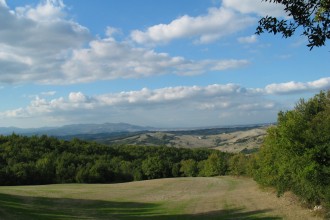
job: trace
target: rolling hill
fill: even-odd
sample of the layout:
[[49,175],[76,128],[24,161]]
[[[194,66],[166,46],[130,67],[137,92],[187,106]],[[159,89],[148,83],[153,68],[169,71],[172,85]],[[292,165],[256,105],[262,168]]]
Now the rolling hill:
[[4,128],[0,128],[0,134],[7,135],[13,133],[30,136],[33,135],[43,135],[54,136],[66,140],[70,140],[74,138],[90,141],[94,141],[109,145],[135,145],[158,146],[163,146],[185,148],[209,148],[229,152],[236,152],[251,153],[257,151],[263,141],[268,125],[233,126],[225,127],[202,128],[170,129],[162,129],[133,125],[125,123],[105,123],[103,124],[76,124],[50,128],[46,127],[42,128],[33,128],[25,129],[12,127]]

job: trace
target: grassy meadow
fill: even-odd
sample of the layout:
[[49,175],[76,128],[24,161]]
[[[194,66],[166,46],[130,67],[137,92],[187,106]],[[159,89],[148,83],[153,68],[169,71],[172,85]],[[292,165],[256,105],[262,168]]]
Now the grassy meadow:
[[0,219],[77,219],[156,219],[160,220],[171,219],[188,219],[192,220],[205,219],[304,219],[308,216],[313,219],[310,212],[293,203],[291,198],[286,197],[276,198],[275,194],[261,190],[253,180],[246,178],[227,177],[191,178],[178,178],[162,179],[115,184],[69,184],[26,186],[0,186]]

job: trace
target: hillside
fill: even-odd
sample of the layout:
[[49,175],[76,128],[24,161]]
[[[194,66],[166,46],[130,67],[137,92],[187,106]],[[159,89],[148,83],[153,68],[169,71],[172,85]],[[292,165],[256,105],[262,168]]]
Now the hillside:
[[127,136],[107,137],[107,136],[96,138],[93,140],[108,144],[115,144],[119,145],[123,144],[136,145],[145,145],[149,146],[158,145],[171,147],[188,148],[208,148],[215,149],[227,152],[243,152],[247,153],[256,151],[261,145],[266,134],[267,126],[260,126],[256,127],[247,127],[215,129],[206,129],[194,131],[169,131],[147,132],[141,132]]
[[71,140],[75,138],[88,141],[94,141],[109,145],[133,145],[156,146],[162,146],[184,148],[208,148],[215,149],[227,152],[238,152],[249,153],[254,152],[259,148],[263,141],[268,126],[264,125],[237,126],[206,128],[165,129],[139,126],[124,123],[106,123],[102,124],[79,124],[67,125],[60,127],[46,128],[29,128],[25,129],[12,127],[0,127],[0,134],[4,135],[8,135],[13,133],[30,136],[35,135],[45,135],[57,137],[66,140]]
[[296,220],[304,219],[317,220],[312,211],[300,207],[292,195],[287,194],[278,199],[273,192],[260,190],[253,180],[245,178],[228,177],[193,178],[180,178],[162,179],[116,184],[69,184],[34,186],[0,186],[0,213],[1,219],[78,219],[142,219],[147,220],[158,219],[162,220],[185,219],[193,220],[210,219],[281,219]]

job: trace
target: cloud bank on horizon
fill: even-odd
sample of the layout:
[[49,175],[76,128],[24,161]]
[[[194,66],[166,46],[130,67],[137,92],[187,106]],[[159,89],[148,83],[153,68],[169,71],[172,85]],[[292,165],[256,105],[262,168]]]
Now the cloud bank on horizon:
[[[313,93],[330,88],[329,65],[325,65],[314,78],[306,77],[307,73],[293,74],[295,80],[288,80],[287,75],[303,62],[297,55],[280,54],[270,55],[265,52],[271,46],[253,32],[259,18],[265,14],[286,17],[280,5],[267,3],[256,0],[223,0],[217,7],[210,2],[210,7],[204,9],[204,13],[196,15],[179,15],[166,22],[120,31],[126,27],[117,28],[105,23],[103,33],[94,33],[70,14],[75,5],[67,6],[65,1],[59,0],[32,1],[26,5],[12,6],[4,0],[0,0],[0,89],[3,102],[8,102],[5,92],[20,91],[10,100],[14,103],[5,105],[0,110],[0,118],[5,126],[31,127],[86,122],[124,122],[155,126],[199,126],[274,122],[278,110],[293,107],[284,94],[296,98],[298,93],[309,96]],[[267,56],[275,60],[275,55],[289,59],[295,58],[287,73],[282,73],[263,80],[264,69],[259,69],[261,65],[271,65]],[[249,73],[251,77],[248,82],[253,86],[246,86],[240,80],[245,78]],[[117,92],[111,88],[119,85],[122,90]],[[115,3],[110,1],[111,5],[115,8]],[[214,47],[219,53],[214,53]],[[130,86],[133,81],[136,85]]]

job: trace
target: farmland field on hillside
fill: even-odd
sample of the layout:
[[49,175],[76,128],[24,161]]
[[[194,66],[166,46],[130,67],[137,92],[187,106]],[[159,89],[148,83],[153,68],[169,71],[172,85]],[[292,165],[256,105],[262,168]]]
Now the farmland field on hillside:
[[83,140],[94,141],[109,145],[130,145],[153,146],[162,146],[184,148],[206,148],[215,149],[226,152],[239,153],[237,152],[248,153],[257,151],[260,147],[266,134],[266,131],[269,126],[264,125],[264,126],[259,125],[257,126],[238,127],[188,130],[166,131],[145,131],[126,133],[112,133],[81,135],[67,136],[59,137],[66,140],[70,140],[75,137]]

